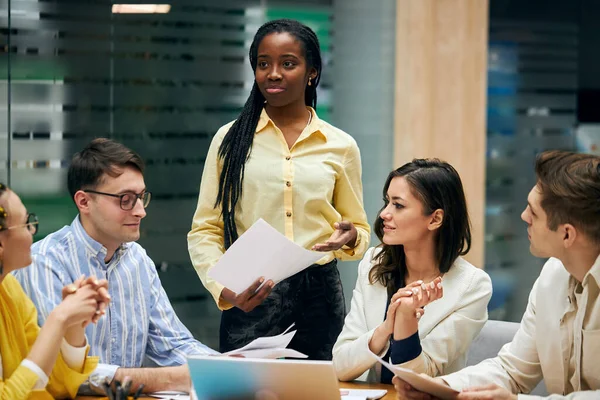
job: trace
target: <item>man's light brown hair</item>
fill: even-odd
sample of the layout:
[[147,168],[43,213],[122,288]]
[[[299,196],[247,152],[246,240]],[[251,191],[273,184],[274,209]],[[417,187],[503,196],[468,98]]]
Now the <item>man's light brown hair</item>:
[[142,173],[144,172],[144,163],[140,156],[136,153],[122,144],[106,138],[96,138],[89,143],[84,149],[74,155],[68,170],[67,177],[67,184],[72,200],[77,190],[94,189],[100,184],[104,174],[114,177],[120,176],[123,172],[123,168],[127,167],[131,167],[136,169]]
[[569,223],[582,232],[596,243],[600,243],[600,157],[594,155],[561,151],[546,151],[537,157],[535,168],[538,187],[542,195],[541,205],[547,216],[549,229],[556,230],[559,225]]

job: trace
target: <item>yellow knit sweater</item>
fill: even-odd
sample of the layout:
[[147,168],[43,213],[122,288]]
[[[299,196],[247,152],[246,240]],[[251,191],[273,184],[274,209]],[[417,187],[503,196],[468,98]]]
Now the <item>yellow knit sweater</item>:
[[69,368],[60,353],[49,378],[49,382],[44,390],[32,390],[39,378],[36,374],[26,367],[19,365],[27,356],[37,337],[40,329],[37,323],[37,312],[34,305],[24,292],[16,279],[11,275],[7,275],[0,285],[0,353],[2,360],[3,374],[0,378],[0,400],[9,399],[13,400],[32,399],[74,398],[79,387],[96,367],[98,362],[97,357],[87,357],[81,372]]

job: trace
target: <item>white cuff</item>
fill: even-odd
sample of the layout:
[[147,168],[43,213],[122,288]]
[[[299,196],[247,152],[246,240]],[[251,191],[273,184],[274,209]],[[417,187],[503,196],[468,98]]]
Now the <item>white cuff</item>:
[[85,338],[85,343],[83,347],[75,347],[71,345],[63,338],[60,349],[64,360],[68,367],[76,371],[81,371],[83,367],[85,360],[88,343],[87,338]]
[[37,380],[33,390],[40,390],[45,388],[48,384],[49,378],[41,368],[37,364],[32,361],[28,359],[24,359],[21,363],[22,366],[24,366],[32,371],[37,375],[39,379]]
[[[368,352],[368,353],[372,353],[369,347],[370,342],[375,332],[378,327],[375,327],[370,331],[366,333],[366,338],[367,336],[366,343],[366,348]],[[376,355],[380,357],[381,358],[383,358],[387,353],[390,347],[390,340],[388,339],[384,347],[379,354]],[[374,360],[374,364],[379,364]]]
[[115,365],[99,363],[96,368],[91,374],[88,379],[89,383],[94,386],[101,387],[102,383],[106,382],[111,383],[113,380],[117,370],[120,366]]
[[441,379],[445,381],[448,386],[455,390],[459,392],[461,391],[468,386],[468,381],[464,379],[461,375],[459,370],[459,372],[453,373],[445,376],[441,376]]

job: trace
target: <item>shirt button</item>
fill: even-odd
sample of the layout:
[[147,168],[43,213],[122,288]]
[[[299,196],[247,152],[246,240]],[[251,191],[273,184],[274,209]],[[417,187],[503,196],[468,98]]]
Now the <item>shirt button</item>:
[[291,217],[292,215],[292,213],[288,211],[286,214],[287,217]]
[[112,343],[116,343],[116,338],[112,338]]
[[286,160],[288,160],[288,162],[291,158],[292,157],[288,155],[287,157],[286,155]]
[[291,186],[291,182],[289,181],[287,181],[286,184],[287,187],[290,187]]

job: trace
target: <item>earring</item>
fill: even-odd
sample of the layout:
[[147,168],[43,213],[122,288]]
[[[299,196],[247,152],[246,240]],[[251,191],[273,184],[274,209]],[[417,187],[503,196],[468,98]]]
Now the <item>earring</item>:
[[309,77],[308,84],[308,86],[311,86],[312,85],[311,81],[312,77]]

